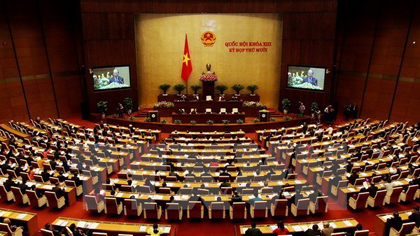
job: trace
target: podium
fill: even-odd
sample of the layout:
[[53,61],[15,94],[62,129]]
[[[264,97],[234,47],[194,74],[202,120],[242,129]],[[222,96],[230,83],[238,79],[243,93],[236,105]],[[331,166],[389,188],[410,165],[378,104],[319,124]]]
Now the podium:
[[270,112],[267,110],[260,110],[259,113],[259,118],[260,122],[268,122],[270,119]]
[[157,110],[150,110],[152,111],[148,111],[148,116],[151,120],[151,122],[159,122],[159,114]]
[[202,89],[203,93],[203,97],[206,98],[206,96],[211,96],[213,100],[214,98],[214,86],[215,82],[213,81],[202,81],[203,88]]

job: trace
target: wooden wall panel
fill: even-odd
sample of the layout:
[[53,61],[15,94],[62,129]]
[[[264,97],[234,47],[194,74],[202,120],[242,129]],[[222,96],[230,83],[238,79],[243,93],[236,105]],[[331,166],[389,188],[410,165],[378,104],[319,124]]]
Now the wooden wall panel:
[[20,0],[12,1],[0,0],[2,15],[0,19],[0,38],[1,42],[0,51],[0,88],[3,92],[0,96],[1,110],[0,123],[11,119],[18,120],[25,120],[39,116],[45,118],[80,114],[80,106],[81,96],[79,55],[75,39],[77,38],[73,33],[78,26],[74,25],[78,12],[78,3],[74,1],[60,1],[46,0],[26,1]]
[[[338,73],[337,80],[336,99],[342,107],[345,103],[356,103],[361,109],[358,114],[364,118],[402,120],[407,120],[418,123],[419,117],[417,113],[419,101],[417,95],[411,91],[417,87],[417,83],[420,74],[415,74],[419,71],[420,61],[418,47],[411,43],[417,37],[416,33],[420,23],[417,17],[412,18],[412,11],[416,1],[403,1],[390,0],[388,1],[340,1],[344,7],[339,9],[339,17],[338,38],[342,39],[342,48],[337,59]],[[406,48],[407,34],[410,30],[410,37]],[[408,112],[412,108],[412,113]],[[405,56],[403,61],[404,52]]]

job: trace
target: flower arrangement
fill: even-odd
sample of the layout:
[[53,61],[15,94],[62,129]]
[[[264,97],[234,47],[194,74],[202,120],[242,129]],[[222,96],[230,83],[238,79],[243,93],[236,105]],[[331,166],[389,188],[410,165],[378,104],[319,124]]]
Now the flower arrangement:
[[304,118],[304,114],[300,113],[296,116],[299,118]]
[[214,121],[212,120],[208,120],[207,123],[208,124],[210,125],[214,123]]
[[239,119],[235,122],[238,124],[243,124],[245,122],[241,119]]
[[135,119],[135,117],[134,116],[130,116],[129,119],[130,121],[131,119],[131,121]]
[[174,124],[181,124],[181,120],[174,120]]
[[173,88],[174,90],[178,92],[178,94],[181,94],[184,89],[186,88],[185,85],[181,84],[176,84],[178,85],[174,85]]
[[257,123],[261,121],[257,118],[256,118],[252,121],[255,123]]
[[220,92],[220,94],[223,94],[226,89],[227,91],[228,87],[225,85],[222,84],[218,85],[214,88]]
[[288,121],[292,119],[290,116],[284,116],[284,118],[283,116],[284,120]]
[[214,74],[208,74],[204,73],[200,76],[199,80],[204,81],[212,82],[213,81],[217,81],[218,79],[217,75],[213,73]]
[[222,120],[222,123],[225,124],[229,124],[229,120]]
[[192,125],[196,125],[198,123],[194,120],[191,120],[190,123]]
[[244,101],[243,103],[243,107],[255,107],[262,108],[266,107],[265,104],[261,103],[262,102],[248,101]]
[[165,119],[161,119],[161,123],[164,124],[168,123],[167,122]]
[[151,122],[151,118],[150,117],[146,117],[145,120],[145,122]]
[[163,91],[163,94],[167,94],[167,90],[172,86],[168,84],[162,84],[157,87]]
[[171,108],[175,107],[174,103],[170,102],[162,101],[154,104],[154,108]]
[[276,118],[275,117],[271,117],[270,120],[271,121],[276,121]]

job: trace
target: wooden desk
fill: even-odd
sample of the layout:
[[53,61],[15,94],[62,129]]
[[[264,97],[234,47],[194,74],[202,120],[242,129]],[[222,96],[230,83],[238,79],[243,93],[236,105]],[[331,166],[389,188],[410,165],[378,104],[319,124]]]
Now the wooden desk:
[[[289,223],[285,223],[285,227],[289,230],[290,233],[302,233],[306,231],[307,229],[312,227],[312,225],[317,224],[321,230],[322,228],[323,230],[323,222],[321,221],[316,221],[312,222],[307,222]],[[330,226],[334,227],[334,232],[344,232],[350,229],[355,228],[358,223],[355,219],[351,218],[349,219],[345,219],[329,221],[331,223]],[[261,230],[264,235],[272,235],[273,230],[277,228],[277,225],[273,224],[271,225],[257,225],[257,227]],[[251,227],[250,225],[241,225],[240,227],[239,225],[241,235],[244,235],[247,229]]]
[[[69,227],[73,222],[76,226],[85,230],[89,230],[95,232],[104,232],[108,234],[108,236],[116,236],[119,234],[130,234],[136,236],[142,236],[147,235],[147,230],[151,227],[153,227],[153,224],[144,224],[126,223],[118,222],[90,220],[69,218],[59,217],[51,224],[56,228]],[[159,224],[159,228],[164,232],[162,235],[168,235],[172,233],[171,231],[172,229],[171,225],[163,225]]]
[[[392,218],[392,214],[394,213],[387,213],[383,214],[378,214],[375,220],[375,233],[379,236],[385,236],[386,232],[386,222],[388,218]],[[404,223],[409,222],[409,216],[411,215],[412,211],[410,210],[408,211],[400,211],[399,214],[402,219],[402,220]]]
[[28,212],[18,211],[13,210],[9,209],[0,209],[0,218],[2,223],[4,219],[5,218],[9,218],[12,222],[14,224],[25,227],[24,228],[26,232],[26,230],[28,231],[28,235],[31,236],[36,234],[38,230],[38,227],[37,214]]
[[189,113],[184,114],[172,113],[172,120],[179,120],[183,123],[189,123],[193,120],[197,122],[198,123],[207,123],[208,120],[213,120],[215,124],[216,123],[223,123],[223,120],[229,120],[230,123],[235,123],[240,119],[245,122],[245,113],[233,114],[221,114],[215,113],[207,114],[203,113],[193,114],[187,114]]
[[19,138],[24,139],[30,138],[30,135],[28,134],[23,133],[16,130],[5,124],[0,124],[0,128],[10,133],[15,135]]

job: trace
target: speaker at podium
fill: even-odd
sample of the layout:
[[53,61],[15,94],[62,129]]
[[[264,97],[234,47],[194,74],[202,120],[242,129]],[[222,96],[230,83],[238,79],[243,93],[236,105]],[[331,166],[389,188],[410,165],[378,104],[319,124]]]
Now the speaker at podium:
[[259,118],[260,122],[268,122],[270,119],[270,113],[269,111],[264,109],[265,110],[260,110],[259,113]]
[[150,110],[152,111],[148,111],[148,117],[150,118],[151,122],[158,122],[159,120],[159,114],[157,110]]

